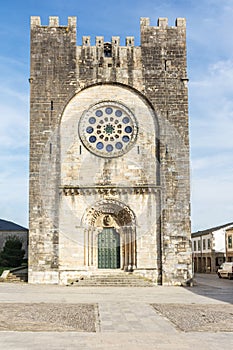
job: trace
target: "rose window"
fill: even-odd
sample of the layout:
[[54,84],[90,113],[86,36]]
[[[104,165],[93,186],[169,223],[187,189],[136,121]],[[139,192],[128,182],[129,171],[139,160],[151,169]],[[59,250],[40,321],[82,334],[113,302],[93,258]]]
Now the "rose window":
[[106,101],[94,105],[90,108],[82,115],[79,126],[79,134],[82,141],[86,148],[87,148],[94,154],[105,157],[117,157],[127,152],[132,147],[137,135],[137,125],[136,120],[132,112],[125,106],[117,102]]

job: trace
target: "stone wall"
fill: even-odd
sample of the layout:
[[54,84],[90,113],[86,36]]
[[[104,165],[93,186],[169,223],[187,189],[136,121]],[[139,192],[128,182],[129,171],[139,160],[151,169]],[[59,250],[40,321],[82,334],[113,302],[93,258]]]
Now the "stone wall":
[[[141,19],[141,47],[134,47],[134,37],[127,37],[125,46],[120,46],[120,37],[112,37],[111,43],[105,43],[103,37],[96,37],[94,47],[89,36],[85,36],[81,46],[76,47],[76,21],[74,17],[68,18],[68,26],[60,26],[56,17],[51,17],[49,26],[41,26],[39,17],[31,17],[31,77],[30,178],[30,239],[29,282],[38,283],[59,283],[59,270],[65,280],[64,270],[68,269],[74,277],[76,270],[89,268],[84,261],[82,216],[91,205],[105,199],[113,199],[121,201],[133,209],[137,222],[137,235],[144,238],[137,242],[137,252],[138,272],[143,269],[143,274],[153,275],[156,283],[171,284],[182,284],[191,277],[190,212],[188,105],[186,53],[186,25],[184,19],[178,18],[174,27],[168,26],[167,19],[159,18],[157,26],[150,26],[148,17]],[[134,143],[129,151],[120,157],[112,158],[101,158],[88,151],[82,141],[78,126],[84,112],[92,105],[102,101],[116,101],[128,106],[138,121],[138,133]],[[154,267],[154,275],[150,272]]]
[[169,27],[168,22],[166,18],[160,18],[156,27],[149,25],[149,19],[145,18],[141,20],[141,45],[143,74],[145,86],[144,94],[148,97],[158,114],[160,129],[160,138],[161,184],[162,188],[161,197],[161,222],[162,244],[163,283],[170,283],[175,280],[182,280],[185,274],[188,278],[191,274],[190,216],[190,208],[189,143],[188,120],[188,107],[186,53],[186,26],[185,19],[176,19],[176,27]]
[[[43,282],[46,274],[46,282],[58,283],[58,226],[59,214],[58,210],[59,204],[58,200],[59,196],[58,190],[60,181],[59,158],[59,141],[56,139],[50,142],[50,140],[59,123],[64,107],[75,92],[76,86],[76,19],[72,17],[69,18],[68,26],[59,26],[58,18],[54,17],[50,17],[49,26],[41,26],[39,17],[31,17],[31,65],[30,80],[31,86],[30,97],[30,190],[29,197],[30,209],[29,228],[30,232],[29,251],[29,282]],[[47,179],[41,179],[40,170],[41,158],[46,155],[51,162],[48,170]],[[45,198],[41,194],[44,185],[44,181],[48,181],[50,190]],[[50,201],[50,210],[49,214],[45,211],[44,204]]]

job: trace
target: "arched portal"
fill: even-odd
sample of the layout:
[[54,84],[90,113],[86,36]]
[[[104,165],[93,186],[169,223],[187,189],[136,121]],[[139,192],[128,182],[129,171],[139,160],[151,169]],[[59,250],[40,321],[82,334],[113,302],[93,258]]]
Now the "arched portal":
[[107,199],[96,203],[90,207],[86,211],[83,217],[82,223],[84,227],[84,264],[89,267],[91,266],[102,269],[105,268],[109,268],[113,269],[120,268],[126,270],[131,270],[136,267],[136,231],[135,216],[131,209],[122,202],[110,199]]

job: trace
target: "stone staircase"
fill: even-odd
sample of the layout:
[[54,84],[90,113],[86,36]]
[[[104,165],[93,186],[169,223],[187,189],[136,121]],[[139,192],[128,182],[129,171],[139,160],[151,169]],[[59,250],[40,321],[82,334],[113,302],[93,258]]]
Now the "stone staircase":
[[0,280],[0,282],[14,283],[18,283],[22,282],[20,278],[20,277],[15,276],[15,275],[10,272],[8,274],[3,277],[1,275]]
[[93,274],[89,276],[83,276],[80,278],[69,282],[68,285],[71,285],[79,287],[153,287],[154,283],[142,277],[135,275],[132,273],[107,273],[109,274],[104,273],[102,274]]
[[27,268],[25,268],[19,267],[21,268],[17,268],[10,270],[4,270],[0,278],[0,282],[15,283],[27,282],[27,277],[28,271],[27,273]]

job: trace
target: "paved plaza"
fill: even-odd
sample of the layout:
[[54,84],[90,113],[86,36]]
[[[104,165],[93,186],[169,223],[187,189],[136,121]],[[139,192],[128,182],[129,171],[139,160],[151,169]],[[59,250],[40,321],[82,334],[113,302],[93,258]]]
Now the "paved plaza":
[[[213,350],[221,348],[227,350],[233,349],[233,333],[227,325],[230,321],[226,319],[226,326],[224,330],[224,320],[219,320],[219,329],[217,319],[209,322],[215,322],[213,328],[206,321],[204,331],[198,317],[208,317],[210,309],[212,317],[222,310],[230,317],[233,313],[232,309],[233,281],[224,281],[222,285],[215,281],[215,276],[210,277],[207,285],[201,275],[198,279],[198,285],[191,288],[158,286],[154,287],[135,288],[119,287],[102,287],[92,288],[69,286],[17,284],[0,283],[0,297],[2,313],[7,310],[10,304],[17,306],[35,306],[37,311],[41,304],[41,313],[52,305],[57,305],[65,310],[72,305],[79,307],[86,304],[86,306],[95,305],[97,310],[95,332],[89,331],[87,326],[86,331],[67,331],[66,328],[55,332],[51,326],[45,331],[30,331],[26,330],[14,331],[5,330],[0,332],[0,349],[23,350],[31,349],[35,350],[72,349],[88,350],[95,349],[130,349],[134,350],[161,349],[196,349],[200,350],[209,349]],[[195,326],[198,331],[186,331],[179,329],[179,322],[174,323],[170,317],[173,310],[173,316],[182,317],[181,310],[185,311],[191,308],[190,317],[187,318],[187,324]],[[169,305],[173,306],[167,314],[162,314],[163,309],[167,310]],[[9,313],[8,325],[13,316]],[[174,307],[178,308],[180,312],[174,313]],[[200,314],[192,312],[196,310],[202,310]],[[151,304],[158,305],[156,310]],[[53,314],[56,317],[58,311]],[[50,318],[52,323],[51,311]]]

